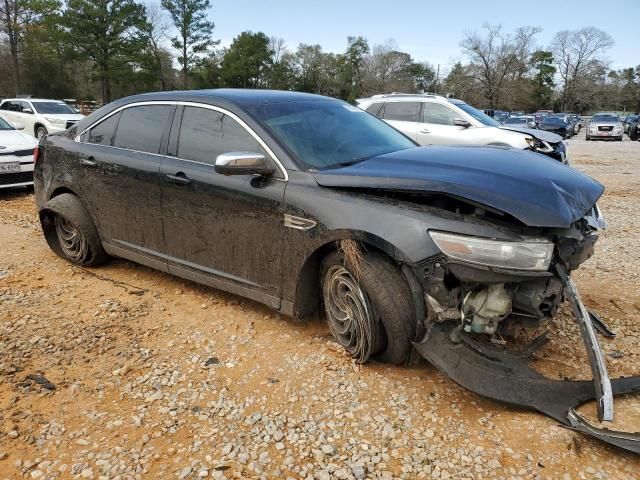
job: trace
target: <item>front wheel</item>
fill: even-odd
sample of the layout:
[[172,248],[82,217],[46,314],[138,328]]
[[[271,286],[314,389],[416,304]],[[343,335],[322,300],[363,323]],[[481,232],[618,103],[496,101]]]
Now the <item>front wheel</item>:
[[37,139],[40,140],[49,133],[48,132],[46,128],[46,127],[39,125],[36,129],[35,134]]
[[381,254],[364,252],[358,258],[350,260],[342,251],[329,254],[323,261],[321,276],[324,305],[330,329],[335,339],[356,361],[363,363],[372,358],[385,362],[399,364],[407,360],[411,350],[411,342],[415,340],[417,325],[411,291],[399,268],[387,257]]

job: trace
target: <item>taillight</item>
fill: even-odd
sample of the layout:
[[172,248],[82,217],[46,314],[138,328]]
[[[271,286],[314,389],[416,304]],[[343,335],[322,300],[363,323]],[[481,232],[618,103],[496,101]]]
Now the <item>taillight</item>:
[[40,157],[40,147],[38,146],[36,146],[33,151],[33,161],[34,165],[37,164],[38,161]]

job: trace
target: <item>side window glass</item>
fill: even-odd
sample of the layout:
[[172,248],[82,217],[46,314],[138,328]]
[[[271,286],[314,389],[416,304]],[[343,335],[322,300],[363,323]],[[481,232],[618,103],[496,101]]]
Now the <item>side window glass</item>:
[[94,127],[90,130],[86,139],[88,143],[111,146],[120,115],[120,113],[116,114],[111,116]]
[[34,112],[34,109],[28,102],[22,101],[18,103],[20,103],[19,111],[23,111],[26,109],[28,109],[32,111],[30,112]]
[[370,114],[378,116],[379,113],[383,104],[382,102],[377,102],[379,103],[374,103],[367,107],[366,110]]
[[0,110],[10,110],[9,105],[10,107],[10,102],[3,102],[0,106]]
[[446,106],[440,104],[428,102],[424,104],[422,119],[424,123],[443,125],[455,125],[454,120],[461,117],[455,113],[455,112]]
[[214,164],[218,155],[226,153],[239,151],[265,153],[257,141],[240,124],[230,117],[219,112],[205,108],[191,107],[186,107],[184,111],[178,141],[178,157],[205,163]]
[[420,104],[419,102],[389,102],[385,104],[384,113],[384,119],[389,120],[408,121],[415,122],[419,122]]
[[9,101],[4,104],[3,105],[2,109],[4,110],[18,112],[20,111],[19,103],[14,101]]
[[162,135],[164,129],[168,121],[172,107],[168,105],[148,105],[128,108],[122,111],[115,136],[114,145],[122,148],[151,153],[159,154]]

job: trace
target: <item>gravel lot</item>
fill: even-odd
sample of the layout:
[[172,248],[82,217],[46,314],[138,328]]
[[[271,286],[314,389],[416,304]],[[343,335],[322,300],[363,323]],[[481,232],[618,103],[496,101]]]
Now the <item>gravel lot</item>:
[[[0,199],[0,478],[162,479],[167,478],[357,478],[496,478],[625,479],[640,478],[640,459],[560,427],[546,417],[489,401],[463,390],[422,360],[405,367],[354,364],[333,341],[321,319],[295,323],[258,304],[119,260],[91,271],[69,265],[49,251],[39,230],[32,194],[24,191],[2,191]],[[567,143],[574,166],[604,183],[608,189],[600,204],[609,225],[592,258],[575,277],[587,304],[599,312],[619,335],[613,340],[601,339],[613,376],[640,373],[640,142],[586,143],[583,134]],[[550,376],[574,378],[589,376],[589,370],[575,324],[563,313],[551,326],[553,341],[541,351],[535,365]],[[640,400],[631,398],[616,403],[616,428],[640,431]]]

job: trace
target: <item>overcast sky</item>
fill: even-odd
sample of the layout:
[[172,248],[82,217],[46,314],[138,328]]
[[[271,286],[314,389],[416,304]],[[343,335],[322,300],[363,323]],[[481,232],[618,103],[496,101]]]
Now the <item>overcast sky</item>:
[[213,0],[210,15],[216,25],[214,35],[226,46],[242,31],[263,31],[269,36],[283,37],[289,50],[294,50],[299,43],[320,44],[325,51],[342,52],[345,48],[347,35],[361,35],[368,39],[370,44],[382,43],[393,38],[400,49],[411,54],[414,59],[442,65],[443,72],[458,59],[462,59],[459,43],[466,31],[477,29],[485,22],[503,25],[509,31],[524,25],[540,26],[544,29],[537,37],[540,46],[547,46],[555,32],[567,29],[571,30],[592,25],[607,32],[615,39],[615,45],[608,53],[613,68],[640,65],[640,0],[585,0],[567,1],[545,0],[442,0],[434,2],[427,0],[270,0]]

